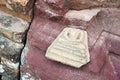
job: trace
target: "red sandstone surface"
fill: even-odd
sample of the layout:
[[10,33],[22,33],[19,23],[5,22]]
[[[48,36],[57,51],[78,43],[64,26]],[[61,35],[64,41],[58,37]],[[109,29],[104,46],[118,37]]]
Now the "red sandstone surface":
[[[35,7],[34,16],[34,18],[29,30],[27,38],[28,44],[27,43],[28,51],[26,57],[25,63],[21,66],[21,71],[24,76],[27,73],[31,74],[34,79],[37,80],[88,80],[120,80],[120,29],[120,10],[117,8],[112,8],[114,7],[118,7],[119,3],[120,3],[119,0],[115,0],[117,1],[111,3],[112,0],[108,1],[104,0],[104,2],[100,2],[96,0],[72,0],[67,2],[69,3],[65,5],[65,0],[45,0],[45,2],[41,0],[37,0]],[[91,61],[86,65],[79,69],[76,69],[69,66],[64,65],[60,63],[56,62],[50,60],[45,57],[45,53],[48,47],[54,40],[64,28],[70,26],[68,27],[73,27],[80,29],[82,29],[88,32],[89,48],[91,59]],[[81,9],[93,7],[101,7],[102,5],[108,8],[102,8],[102,10],[88,22],[82,21],[70,21],[66,19],[65,20],[64,14],[70,9]],[[50,7],[53,6],[49,4],[53,3],[54,7]],[[80,4],[84,4],[84,5],[80,5]],[[86,3],[87,5],[86,7],[85,5]],[[57,3],[61,2],[60,3],[60,4]]]

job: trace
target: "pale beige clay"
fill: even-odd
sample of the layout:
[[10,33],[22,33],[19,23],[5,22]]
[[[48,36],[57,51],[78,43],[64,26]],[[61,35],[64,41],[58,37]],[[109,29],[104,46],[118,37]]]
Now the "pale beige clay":
[[46,52],[46,55],[45,56],[49,59],[60,62],[64,64],[69,65],[74,67],[79,68],[84,65],[86,64],[90,61],[90,57],[88,49],[88,41],[87,32],[79,29],[71,28],[65,28],[60,34],[49,47]]
[[80,20],[88,22],[89,21],[101,11],[101,9],[86,9],[84,10],[77,11],[75,10],[70,10],[65,14],[65,18],[66,18],[70,20]]

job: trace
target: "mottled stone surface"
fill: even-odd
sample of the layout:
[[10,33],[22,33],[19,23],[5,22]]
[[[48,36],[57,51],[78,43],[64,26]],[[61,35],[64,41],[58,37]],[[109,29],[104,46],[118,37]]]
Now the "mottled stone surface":
[[112,52],[116,54],[116,55],[120,55],[120,37],[116,35],[112,34],[108,36],[110,37],[109,38],[111,42],[111,46],[112,46],[110,50],[110,52]]
[[19,68],[19,64],[21,63],[18,62],[14,63],[8,59],[7,59],[3,57],[1,57],[1,64],[4,66],[9,67],[9,68],[14,70],[15,71],[20,71],[18,70]]
[[81,21],[79,20],[85,21],[86,21],[86,22],[91,20],[93,17],[97,15],[98,12],[99,14],[100,10],[101,9],[87,9],[78,11],[74,10],[70,10],[65,14],[65,18],[67,18],[72,21],[73,20],[78,20]]
[[110,57],[112,64],[113,64],[116,71],[117,77],[118,75],[118,80],[120,79],[120,64],[119,66],[120,62],[120,59],[119,61],[120,57],[120,56],[115,55],[117,54],[111,53],[110,52]]
[[[70,0],[72,1],[67,0],[69,5],[65,6],[70,6],[64,9],[65,5],[64,4],[64,0],[60,2],[64,5],[58,4],[60,0],[48,0],[40,1],[42,0],[37,0],[35,7],[35,15],[29,31],[28,34],[27,38],[28,44],[24,50],[21,60],[22,65],[21,66],[21,73],[23,78],[23,80],[25,75],[30,75],[35,79],[37,80],[41,79],[42,80],[89,80],[119,80],[119,73],[120,75],[119,68],[119,48],[118,50],[119,46],[115,44],[119,44],[119,40],[120,36],[119,29],[120,31],[119,22],[120,11],[118,8],[114,8],[113,7],[117,7],[119,5],[119,1],[102,1],[102,2],[95,0],[94,1],[90,0]],[[87,64],[78,69],[65,65],[55,61],[50,60],[45,57],[45,54],[47,49],[61,32],[66,26],[73,27],[71,28],[84,29],[88,34],[88,46],[90,53],[90,62]],[[100,7],[101,9],[102,10],[95,15],[87,22],[83,19],[80,19],[83,21],[76,21],[66,20],[65,17],[65,13],[71,9],[78,10],[87,8],[91,8],[94,7]],[[61,10],[68,10],[61,15]],[[104,7],[112,7],[112,8],[102,8]],[[111,53],[110,54],[111,50],[113,55],[110,55]],[[103,5],[98,6],[99,3]],[[27,79],[31,77],[27,76]],[[114,39],[112,38],[114,35]],[[82,4],[84,5],[79,5]],[[76,24],[78,23],[79,25]]]
[[4,11],[10,14],[21,18],[28,21],[29,22],[30,22],[33,16],[33,7],[35,0],[0,0],[0,10]]
[[88,41],[87,32],[84,31],[79,29],[71,28],[65,28],[58,36],[54,41],[48,48],[46,52],[46,55],[45,56],[49,59],[60,62],[64,64],[66,64],[74,67],[79,68],[84,65],[88,63],[90,61],[90,57],[88,49]]
[[1,11],[0,12],[0,34],[1,34],[10,39],[14,41],[14,42],[18,42],[19,43],[23,42],[24,38],[25,38],[26,32],[29,26],[29,23],[19,18],[12,16]]
[[45,2],[50,6],[53,8],[58,10],[63,9],[63,10],[66,9],[78,10],[85,9],[98,8],[98,7],[103,8],[108,8],[113,7],[111,8],[115,7],[113,8],[119,8],[120,4],[120,0],[44,0],[44,2]]
[[[90,52],[92,56],[93,56],[92,58],[92,62],[89,63],[89,64],[84,66],[85,66],[79,69],[73,68],[74,67],[67,66],[63,64],[49,60],[45,57],[45,52],[41,51],[39,48],[37,48],[29,44],[29,45],[26,46],[26,48],[28,48],[26,51],[24,51],[25,53],[22,54],[25,54],[26,56],[24,58],[25,61],[21,63],[24,63],[24,64],[22,64],[22,66],[21,66],[21,72],[23,77],[24,77],[24,76],[27,73],[27,74],[31,74],[33,78],[34,77],[35,80],[39,80],[40,78],[41,80],[55,80],[58,79],[58,80],[68,80],[68,79],[71,79],[71,80],[77,80],[79,78],[79,80],[83,80],[84,79],[84,80],[88,80],[91,79],[92,80],[93,78],[97,80],[115,80],[116,77],[113,70],[113,67],[111,65],[109,61],[104,62],[104,60],[107,60],[107,58],[104,57],[102,58],[103,59],[103,61],[100,60],[98,59],[98,60],[96,60],[100,55],[101,57],[104,56],[104,53],[107,53],[104,51],[105,50],[105,47],[104,46],[101,46],[102,45],[104,44],[104,42],[101,42],[101,45],[97,45],[100,44],[99,42],[96,45],[95,49],[99,46],[101,46],[99,49],[92,51],[92,53]],[[96,68],[97,67],[97,69],[99,69],[100,70],[100,72],[93,72],[95,67]],[[102,52],[105,52],[102,54],[101,55],[99,54],[99,51],[101,51],[102,50]],[[98,62],[98,64],[94,64]],[[96,53],[98,53],[97,55]],[[95,57],[93,55],[95,55]],[[96,60],[96,62],[94,62]],[[91,66],[90,68],[89,66]],[[101,66],[100,68],[99,66]],[[101,70],[101,68],[103,69]],[[30,77],[27,77],[30,78]],[[101,39],[100,40],[101,41]],[[101,63],[103,63],[101,64]],[[108,73],[108,72],[110,72]],[[105,73],[103,74],[103,73]],[[103,47],[103,48],[102,47]],[[102,49],[101,48],[102,48]],[[98,52],[97,52],[98,51]],[[27,54],[27,55],[26,55]],[[95,54],[96,54],[96,55]],[[94,58],[93,57],[94,57]],[[24,80],[24,79],[23,80]]]
[[15,43],[8,39],[2,36],[0,36],[0,56],[2,56],[8,59],[13,62],[18,62],[19,60],[20,54],[22,49],[24,45],[22,44]]
[[19,75],[21,74],[19,74],[20,58],[22,50],[24,46],[25,36],[29,27],[29,23],[28,22],[24,20],[11,15],[6,13],[2,11],[0,11],[0,73],[1,77],[0,80],[19,80]]
[[77,28],[86,29],[88,27],[87,24],[90,20],[91,22],[91,18],[92,20],[97,14],[101,12],[102,9],[100,8],[94,8],[96,9],[91,9],[77,10],[79,11],[75,10],[68,10],[68,12],[66,12],[65,16],[64,14],[65,22],[69,22],[66,24],[73,26],[71,27]]
[[112,7],[119,7],[120,5],[120,1],[118,0],[72,0],[68,1],[68,2],[71,9],[78,9],[76,10],[81,9],[89,8],[102,7],[109,7],[107,8]]
[[[79,80],[119,80],[120,78],[120,22],[120,9],[119,11],[120,4],[120,0],[36,0],[35,8],[34,13],[34,18],[27,36],[27,43],[22,53],[21,58],[21,67],[20,65],[21,80]],[[1,60],[0,67],[0,79],[5,80],[18,80],[19,78],[19,64],[20,54],[23,47],[24,38],[29,25],[28,20],[30,23],[31,19],[30,15],[31,17],[32,8],[34,0],[0,0],[0,9],[7,12],[8,13],[12,14],[13,16],[7,14],[1,11],[0,12],[0,62]],[[70,27],[78,29],[82,29],[88,33],[88,46],[90,57],[90,62],[87,64],[78,69],[62,64],[58,62],[47,59],[45,56],[47,48],[49,47],[61,32],[66,26],[70,28]],[[95,11],[95,13],[93,8],[97,9],[99,8],[100,10]],[[14,16],[18,16],[22,18],[22,19],[17,18]],[[21,20],[23,19],[27,20],[27,21]]]
[[16,10],[15,11],[27,13],[30,11],[28,10],[31,10],[33,6],[34,2],[34,0],[5,0],[5,6],[6,4],[7,8],[12,9]]
[[19,71],[17,70],[12,69],[6,66],[3,66],[4,72],[0,75],[2,75],[1,78],[1,80],[19,80]]

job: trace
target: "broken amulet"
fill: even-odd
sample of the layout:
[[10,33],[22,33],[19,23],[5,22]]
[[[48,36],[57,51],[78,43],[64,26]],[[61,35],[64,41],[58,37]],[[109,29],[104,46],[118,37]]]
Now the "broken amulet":
[[48,48],[46,52],[46,55],[45,56],[49,59],[65,64],[76,68],[80,68],[82,66],[86,64],[90,61],[90,57],[88,47],[88,43],[87,32],[83,30],[72,28],[65,28],[58,36]]

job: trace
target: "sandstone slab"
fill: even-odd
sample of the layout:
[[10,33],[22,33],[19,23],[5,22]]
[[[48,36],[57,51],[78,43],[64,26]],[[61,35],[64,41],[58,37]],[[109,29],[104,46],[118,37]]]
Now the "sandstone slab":
[[106,8],[112,7],[116,7],[117,9],[120,5],[120,1],[118,0],[69,0],[71,1],[68,0],[68,2],[70,9],[74,9],[78,10],[82,9],[91,8],[100,7],[105,8],[108,7]]
[[1,75],[0,73],[1,77],[1,80],[18,80],[19,76],[19,71],[15,71],[15,70],[8,68],[10,67],[5,66],[3,67],[4,71]]
[[[119,80],[119,52],[119,24],[119,10],[118,8],[106,9],[102,9],[96,16],[92,17],[89,22],[83,22],[85,26],[84,30],[87,31],[88,35],[88,45],[90,52],[91,57],[90,58],[91,61],[87,64],[78,69],[65,65],[55,61],[50,60],[45,57],[45,53],[48,47],[55,39],[66,26],[65,20],[64,19],[62,20],[59,16],[64,16],[63,14],[61,15],[60,12],[63,8],[64,6],[68,6],[67,8],[71,10],[78,10],[87,8],[100,7],[119,7],[119,0],[91,0],[37,0],[35,7],[35,16],[32,23],[29,31],[28,34],[27,40],[29,44],[25,47],[21,60],[22,65],[21,66],[21,79],[25,79],[46,80],[79,80]],[[80,29],[83,28],[79,25],[81,25],[78,20],[79,26],[77,26],[77,22],[74,23],[72,21],[67,24],[67,26],[76,28]],[[110,57],[109,56],[109,51],[113,51],[114,56]],[[108,42],[111,40],[112,44]],[[59,2],[63,2],[60,5]],[[111,35],[113,36],[108,36]]]
[[84,10],[78,10],[80,11],[74,10],[70,10],[65,14],[65,18],[68,18],[70,20],[79,20],[80,22],[80,20],[88,22],[89,21],[95,16],[98,15],[96,14],[100,12],[100,9],[86,9]]
[[[55,79],[62,80],[69,80],[67,79],[75,80],[79,80],[77,79],[82,80],[87,80],[91,79],[92,80],[94,78],[96,80],[116,80],[116,76],[114,72],[114,70],[109,61],[110,60],[106,60],[109,58],[103,58],[107,61],[102,65],[102,68],[98,70],[100,70],[100,72],[92,72],[91,70],[95,68],[97,64],[95,64],[94,63],[95,60],[98,59],[97,61],[95,63],[97,63],[98,61],[99,60],[100,63],[100,61],[103,62],[100,60],[98,58],[99,56],[99,51],[101,50],[105,50],[99,48],[99,50],[97,53],[97,49],[96,52],[92,54],[94,55],[90,55],[94,57],[95,54],[98,53],[98,57],[97,56],[94,60],[94,58],[92,58],[92,64],[91,62],[83,67],[78,69],[68,66],[61,64],[57,62],[53,61],[50,60],[45,57],[45,52],[40,50],[40,49],[33,46],[29,44],[29,45],[26,46],[27,50],[23,52],[26,52],[21,54],[25,54],[24,60],[21,61],[24,61],[22,65],[21,66],[21,71],[23,79],[24,80],[24,76],[28,74],[30,74],[32,77],[33,78],[37,80],[57,80]],[[91,65],[91,69],[87,67],[87,65]],[[26,79],[30,79],[31,77],[27,76],[29,77],[26,76]],[[100,45],[96,45],[96,48],[99,46],[103,47]]]
[[1,78],[3,80],[18,80],[19,76],[19,62],[15,63],[14,63],[8,59],[7,59],[3,57],[1,57],[1,63],[0,64],[2,67],[1,66],[2,71],[0,72]]
[[112,53],[111,52],[109,56],[111,61],[111,62],[114,66],[115,72],[117,74],[118,78],[118,80],[120,79],[120,59],[119,61],[120,57],[120,56],[115,55],[117,54]]
[[64,14],[66,13],[67,9],[57,9],[51,8],[53,7],[49,5],[45,2],[47,1],[41,0],[36,0],[35,9],[35,15],[41,15],[41,14],[45,16],[47,16],[45,17],[51,19],[55,21],[60,19],[63,18]]

